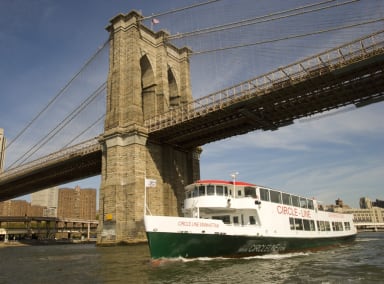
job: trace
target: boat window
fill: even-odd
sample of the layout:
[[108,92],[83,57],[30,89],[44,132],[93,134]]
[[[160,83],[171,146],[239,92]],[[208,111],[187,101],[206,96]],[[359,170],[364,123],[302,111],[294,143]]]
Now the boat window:
[[281,203],[281,192],[276,191],[272,190],[270,192],[271,202],[277,203]]
[[287,205],[291,205],[291,199],[290,194],[284,193],[282,193],[282,198],[283,204]]
[[207,185],[207,195],[214,195],[215,194],[215,190],[214,185]]
[[311,230],[310,226],[310,222],[309,221],[311,220],[303,219],[304,230],[309,231]]
[[307,199],[305,198],[300,198],[300,207],[303,208],[307,208]]
[[198,187],[195,187],[193,191],[192,196],[195,197],[199,196],[198,191]]
[[325,231],[325,225],[324,221],[317,221],[318,230],[321,231]]
[[237,191],[237,195],[238,197],[242,196],[242,191],[240,190]]
[[222,196],[224,193],[224,191],[223,186],[219,185],[216,185],[216,195],[218,195]]
[[332,222],[332,227],[333,231],[343,231],[343,227],[342,222]]
[[315,222],[314,220],[310,220],[310,230],[312,231],[316,231]]
[[300,203],[299,198],[298,196],[291,195],[292,205],[298,207],[300,207]]
[[325,230],[328,231],[332,230],[330,228],[330,222],[328,221],[324,221],[325,226]]
[[249,216],[249,224],[251,225],[255,225],[256,223],[255,217],[253,216]]
[[303,226],[302,219],[298,218],[296,218],[294,219],[295,223],[295,229],[298,230],[303,230]]
[[270,201],[269,194],[269,190],[264,188],[260,188],[259,191],[260,189],[260,196],[261,200],[266,201]]
[[244,193],[246,197],[250,197],[255,198],[257,197],[256,192],[256,188],[252,187],[245,187],[244,189]]
[[237,216],[233,216],[233,223],[235,224],[239,224],[239,217]]
[[344,222],[344,226],[345,230],[351,230],[351,227],[349,222]]
[[218,220],[222,220],[225,224],[229,224],[230,222],[230,216],[228,215],[223,215],[219,216],[212,216],[212,219]]
[[228,189],[226,185],[224,188],[224,195],[227,196],[228,196]]
[[307,201],[308,209],[312,209],[313,211],[314,207],[314,203],[312,199],[308,199]]
[[199,188],[199,196],[204,196],[205,194],[205,186],[204,185],[200,185]]
[[291,230],[295,230],[294,218],[290,217],[289,220],[290,224],[290,228]]

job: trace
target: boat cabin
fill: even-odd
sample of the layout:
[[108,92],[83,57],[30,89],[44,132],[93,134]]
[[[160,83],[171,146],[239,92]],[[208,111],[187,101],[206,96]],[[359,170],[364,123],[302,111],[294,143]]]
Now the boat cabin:
[[282,204],[281,210],[289,210],[285,208],[297,207],[304,210],[317,210],[316,200],[306,198],[275,190],[249,183],[238,181],[206,180],[201,180],[186,187],[186,198],[184,204],[184,216],[189,217],[211,219],[221,219],[225,224],[244,225],[256,225],[260,224],[260,217],[256,209],[264,202]]
[[239,182],[215,180],[201,180],[186,187],[186,199],[207,197],[210,196],[223,197],[239,199],[249,197],[261,201],[265,201],[303,208],[314,210],[315,208],[315,200],[306,198],[275,190],[244,182]]
[[318,211],[322,211],[322,207],[318,205],[316,200],[303,197],[272,189],[244,182],[236,181],[208,180],[200,180],[186,187],[186,198],[184,202],[184,217],[187,217],[222,220],[225,224],[231,225],[254,226],[262,225],[260,213],[261,208],[269,207],[273,209],[267,212],[275,212],[277,216],[286,216],[289,228],[293,231],[301,230],[306,231],[334,231],[351,230],[351,222],[331,221],[324,217],[314,218]]

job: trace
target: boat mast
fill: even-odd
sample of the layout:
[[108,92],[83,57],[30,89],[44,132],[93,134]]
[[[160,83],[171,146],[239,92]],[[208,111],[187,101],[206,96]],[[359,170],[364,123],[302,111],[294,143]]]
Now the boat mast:
[[236,178],[239,173],[237,172],[233,172],[231,175],[233,183],[233,191],[232,195],[233,199],[235,197],[236,183]]

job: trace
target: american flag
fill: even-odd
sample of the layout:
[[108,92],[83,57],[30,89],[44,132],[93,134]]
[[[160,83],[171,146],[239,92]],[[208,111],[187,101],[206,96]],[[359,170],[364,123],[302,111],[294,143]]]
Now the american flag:
[[156,18],[152,18],[152,24],[158,24],[161,22]]

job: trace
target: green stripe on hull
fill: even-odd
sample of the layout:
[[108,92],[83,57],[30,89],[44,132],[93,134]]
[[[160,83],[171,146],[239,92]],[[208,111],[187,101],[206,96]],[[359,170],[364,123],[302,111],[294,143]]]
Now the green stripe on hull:
[[318,238],[283,238],[261,237],[238,236],[203,234],[177,233],[147,232],[147,235],[150,249],[151,257],[155,259],[160,258],[168,258],[183,257],[187,258],[206,257],[216,257],[221,256],[234,257],[265,254],[275,252],[281,252],[298,251],[324,247],[341,244],[355,239],[355,235],[344,237]]

